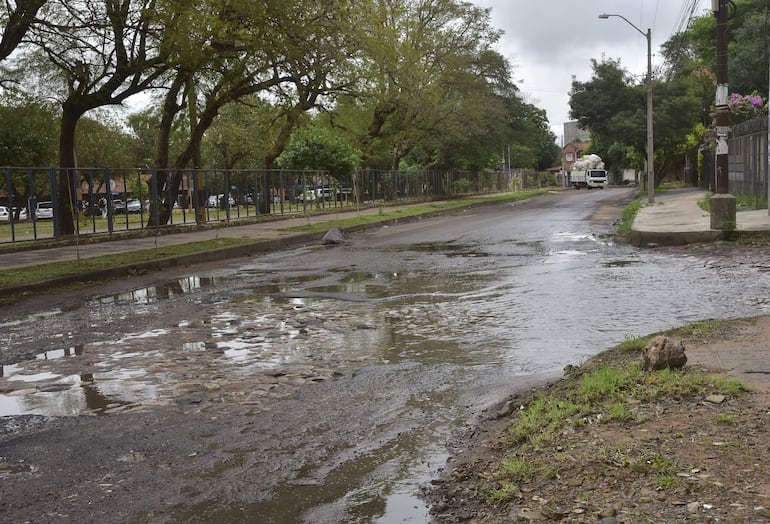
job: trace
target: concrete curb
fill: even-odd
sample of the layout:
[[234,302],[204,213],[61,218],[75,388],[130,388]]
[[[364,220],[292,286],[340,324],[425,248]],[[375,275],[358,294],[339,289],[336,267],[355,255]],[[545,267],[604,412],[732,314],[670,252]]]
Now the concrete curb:
[[630,243],[636,247],[673,246],[684,245],[694,243],[703,243],[712,242],[723,239],[725,232],[720,230],[690,231],[670,231],[666,232],[656,231],[643,231],[631,229]]

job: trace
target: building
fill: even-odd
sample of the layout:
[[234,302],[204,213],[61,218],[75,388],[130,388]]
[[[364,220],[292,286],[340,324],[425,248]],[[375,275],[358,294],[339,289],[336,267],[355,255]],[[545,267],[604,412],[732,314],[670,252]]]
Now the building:
[[562,160],[561,171],[563,182],[566,188],[569,184],[569,175],[573,165],[583,154],[590,144],[590,135],[588,131],[580,128],[577,121],[571,121],[563,123],[564,129],[564,143],[562,147]]
[[571,121],[563,123],[564,129],[564,140],[563,145],[565,145],[574,142],[590,142],[590,135],[588,130],[580,128],[577,121]]

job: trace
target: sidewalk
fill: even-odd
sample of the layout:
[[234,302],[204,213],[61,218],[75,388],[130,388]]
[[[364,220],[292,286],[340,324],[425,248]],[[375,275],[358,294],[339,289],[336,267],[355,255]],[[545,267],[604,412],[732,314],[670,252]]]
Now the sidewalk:
[[[707,199],[707,192],[694,188],[672,190],[664,194],[655,196],[655,201],[652,205],[646,204],[640,209],[632,227],[631,243],[639,248],[654,245],[681,245],[702,242],[712,242],[719,239],[725,233],[720,230],[713,230],[710,226],[710,214],[697,206],[698,201]],[[767,209],[749,211],[738,211],[736,215],[737,231],[770,234],[770,216]]]

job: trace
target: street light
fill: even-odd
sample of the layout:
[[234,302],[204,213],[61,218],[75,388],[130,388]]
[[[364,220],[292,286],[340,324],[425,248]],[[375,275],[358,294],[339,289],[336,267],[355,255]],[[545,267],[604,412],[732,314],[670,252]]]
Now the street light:
[[599,14],[598,18],[603,19],[607,19],[611,17],[617,17],[622,19],[641,34],[646,37],[647,41],[647,171],[648,193],[648,203],[654,203],[654,183],[653,146],[652,91],[652,75],[651,52],[651,29],[649,28],[644,32],[622,15],[616,14],[605,14]]

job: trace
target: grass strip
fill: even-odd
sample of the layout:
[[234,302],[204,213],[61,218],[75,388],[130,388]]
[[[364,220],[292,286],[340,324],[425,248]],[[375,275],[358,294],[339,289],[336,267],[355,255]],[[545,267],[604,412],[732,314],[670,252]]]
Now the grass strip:
[[[737,398],[748,390],[741,383],[733,379],[711,376],[689,368],[678,370],[642,371],[636,361],[615,365],[597,363],[564,379],[563,386],[554,393],[538,393],[517,411],[514,420],[498,439],[503,457],[491,473],[496,485],[486,493],[487,500],[495,505],[507,502],[518,494],[518,485],[534,475],[549,475],[534,464],[527,458],[538,450],[555,448],[566,431],[578,431],[588,423],[633,423],[636,418],[632,406],[641,403],[651,403],[670,398],[683,399],[696,398],[713,392]],[[647,343],[649,337],[629,337],[613,350],[636,356]],[[718,322],[697,322],[671,332],[682,333],[712,333],[720,327]],[[730,424],[731,420],[725,418],[719,423]]]
[[159,247],[155,248],[123,253],[106,255],[75,260],[68,260],[42,264],[20,268],[0,270],[0,289],[37,283],[94,271],[143,263],[154,260],[197,253],[241,245],[254,242],[254,239],[236,238],[221,238],[211,240]]

